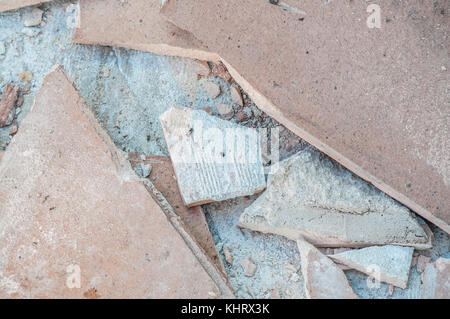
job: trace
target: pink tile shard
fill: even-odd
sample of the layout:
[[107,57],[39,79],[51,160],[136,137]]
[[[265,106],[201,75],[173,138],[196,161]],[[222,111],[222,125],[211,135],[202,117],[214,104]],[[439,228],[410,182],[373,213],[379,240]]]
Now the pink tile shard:
[[2,12],[16,9],[29,6],[36,5],[43,3],[53,1],[51,0],[0,0],[0,12]]
[[0,232],[2,236],[0,243],[0,298],[197,298],[230,297],[230,292],[211,270],[212,265],[205,262],[198,253],[199,249],[182,232],[154,199],[132,170],[128,162],[99,124],[69,80],[61,67],[57,65],[45,78],[36,98],[32,109],[27,115],[0,162]]
[[304,279],[306,296],[310,299],[356,299],[358,298],[353,291],[344,273],[333,261],[323,254],[315,247],[302,239],[298,239],[297,244],[301,257],[301,269]]
[[197,206],[189,208],[184,205],[178,186],[173,167],[169,157],[161,156],[151,156],[134,153],[129,153],[128,157],[133,168],[142,168],[147,166],[150,171],[149,176],[141,176],[149,179],[167,200],[174,210],[174,211],[182,220],[186,227],[211,259],[222,272],[226,275],[226,271],[217,251],[207,223],[205,215],[201,206]]
[[447,32],[450,20],[445,0],[435,1],[430,5],[420,0],[405,1],[396,4],[389,0],[381,0],[376,3],[381,8],[380,29],[367,22],[375,9],[363,1],[314,1],[290,2],[290,10],[261,0],[205,0],[193,1],[167,0],[161,11],[168,19],[180,28],[190,32],[212,52],[219,56],[233,77],[261,109],[307,141],[352,171],[438,226],[450,234],[450,146],[448,112],[448,45]]
[[160,9],[160,1],[152,0],[129,0],[125,1],[115,0],[79,0],[79,14],[73,37],[74,42],[85,44],[97,44],[109,46],[117,46],[151,52],[158,54],[174,56],[185,56],[191,58],[208,61],[218,61],[217,55],[211,53],[191,34],[175,26],[159,13]]

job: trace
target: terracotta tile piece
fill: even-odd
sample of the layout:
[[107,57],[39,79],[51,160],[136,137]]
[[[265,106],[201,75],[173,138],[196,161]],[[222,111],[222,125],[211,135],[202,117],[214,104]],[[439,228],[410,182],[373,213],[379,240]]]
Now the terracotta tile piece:
[[302,239],[298,239],[297,244],[301,257],[301,271],[303,275],[306,295],[308,299],[357,299],[357,297],[353,291],[343,271],[330,259],[324,255],[312,245]]
[[79,0],[79,12],[77,24],[73,37],[74,42],[85,44],[97,44],[109,46],[117,46],[167,55],[183,56],[206,61],[215,61],[219,58],[204,48],[202,44],[189,33],[175,26],[159,14],[160,6],[160,0],[129,0],[125,2],[120,0]]
[[180,216],[185,225],[200,245],[211,259],[222,272],[226,274],[223,264],[217,251],[206,220],[205,215],[201,206],[189,208],[185,206],[178,188],[178,185],[173,167],[169,157],[159,156],[149,156],[133,153],[129,153],[129,159],[133,167],[143,164],[152,166],[150,175],[147,177],[163,195],[172,207],[177,215]]
[[192,247],[187,244],[186,238],[163,211],[162,207],[155,201],[131,168],[129,163],[101,127],[59,65],[46,76],[32,108],[9,146],[0,163],[0,232],[2,236],[0,243],[0,297],[21,298],[205,298],[220,296],[219,288],[207,272],[209,265],[201,264]]
[[354,172],[440,227],[450,234],[450,147],[448,93],[448,44],[446,32],[450,22],[445,0],[435,1],[433,7],[420,0],[405,1],[396,4],[389,0],[381,0],[377,2],[381,9],[381,29],[367,27],[367,3],[363,1],[334,1],[325,3],[313,0],[302,1],[300,8],[305,15],[259,0],[239,1],[204,0],[194,1],[168,0],[161,11],[172,22],[182,29],[190,32],[213,52],[218,54],[233,77],[261,109],[285,125],[291,130]]
[[2,12],[16,9],[28,6],[36,5],[38,4],[53,1],[51,0],[0,0],[0,12]]

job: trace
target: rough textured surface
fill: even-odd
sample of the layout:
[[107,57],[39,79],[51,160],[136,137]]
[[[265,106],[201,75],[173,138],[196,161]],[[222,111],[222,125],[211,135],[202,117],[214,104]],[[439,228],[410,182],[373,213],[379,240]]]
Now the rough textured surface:
[[425,299],[450,299],[450,259],[440,258],[433,263],[428,264],[423,275],[423,282],[422,293],[421,297]]
[[5,87],[2,96],[0,100],[0,128],[11,124],[14,118],[16,102],[18,97],[20,86],[8,83]]
[[336,266],[333,261],[324,255],[312,245],[302,239],[298,239],[297,242],[301,257],[301,269],[304,279],[306,296],[311,299],[355,299],[357,298],[349,284],[343,271]]
[[[4,43],[6,50],[5,56],[0,54],[0,85],[2,90],[6,83],[17,81],[17,74],[29,69],[34,75],[18,116],[19,127],[31,106],[37,89],[40,85],[45,74],[56,63],[63,64],[65,68],[89,106],[118,147],[124,151],[169,156],[158,118],[160,114],[175,104],[188,105],[195,109],[211,106],[216,116],[220,116],[213,104],[218,101],[210,100],[202,89],[203,78],[198,79],[193,60],[183,58],[160,56],[145,52],[116,48],[72,44],[71,38],[73,29],[71,23],[77,12],[68,0],[59,0],[42,5],[45,23],[35,29],[40,31],[35,37],[30,37],[23,33],[23,15],[29,8],[0,14],[0,42]],[[253,196],[204,205],[207,220],[220,255],[225,244],[234,256],[233,264],[225,265],[231,285],[239,298],[268,298],[278,296],[282,298],[305,298],[303,280],[296,282],[290,280],[292,273],[286,266],[289,262],[300,268],[300,257],[295,242],[281,236],[258,233],[236,227],[240,215],[258,196]],[[420,298],[422,284],[419,274],[413,266],[407,289],[395,288],[392,296],[388,296],[388,286],[382,282],[379,289],[368,289],[366,282],[367,276],[357,271],[346,271],[345,273],[353,288],[360,298]],[[284,127],[279,125],[281,154],[285,159],[308,145]],[[243,94],[246,109],[252,108],[254,117],[243,125],[258,127],[274,127],[279,123],[267,116],[254,105],[250,98]],[[430,225],[435,234],[435,248],[430,256],[449,256],[450,236],[438,228]],[[249,257],[257,264],[258,269],[253,278],[244,276],[239,260]],[[221,103],[231,105],[230,84],[212,76],[207,79],[219,82],[223,93],[217,100]],[[7,146],[9,127],[0,129],[0,152]],[[104,67],[109,68],[109,77],[104,77]],[[115,127],[118,119],[120,123],[120,128]],[[257,120],[261,115],[264,121]],[[339,165],[332,169],[340,170]],[[302,277],[299,269],[298,275]]]
[[222,120],[212,116],[203,111],[195,110],[175,106],[160,116],[160,120],[177,178],[179,188],[185,204],[191,206],[243,196],[254,194],[261,191],[265,188],[265,179],[261,156],[261,151],[259,141],[259,135],[257,131]]
[[331,161],[317,152],[305,150],[292,157],[277,164],[273,167],[269,177],[267,189],[252,205],[244,211],[239,221],[239,226],[262,232],[278,234],[294,240],[301,236],[316,246],[327,247],[354,247],[389,244],[413,246],[420,249],[431,248],[430,240],[424,230],[409,210],[396,202],[371,185],[357,177],[348,171],[336,169]]
[[16,9],[28,6],[35,5],[46,2],[53,1],[51,0],[0,0],[0,12],[2,12]]
[[208,52],[199,41],[189,33],[180,29],[169,22],[159,13],[160,7],[160,0],[129,0],[125,1],[117,0],[79,0],[79,14],[73,38],[75,42],[86,44],[96,44],[123,47],[167,55],[180,55],[200,60],[213,61],[217,60],[217,56]]
[[377,246],[343,252],[341,253],[329,256],[332,260],[340,263],[367,274],[372,275],[380,281],[388,283],[404,289],[407,287],[409,274],[414,250],[414,248],[389,245],[384,246]]
[[189,208],[184,205],[181,195],[179,191],[177,182],[171,161],[169,157],[159,156],[146,156],[141,154],[129,153],[128,158],[135,171],[139,165],[150,165],[152,169],[149,175],[146,176],[161,193],[172,207],[177,215],[180,216],[186,227],[208,255],[215,263],[217,267],[225,273],[225,270],[217,251],[206,221],[205,215],[201,206]]
[[40,25],[40,24],[42,21],[42,19],[44,11],[38,8],[34,8],[30,11],[29,11],[25,17],[24,24],[24,26],[29,27],[34,27]]
[[[219,296],[218,288],[145,188],[139,181],[129,165],[102,130],[60,67],[56,67],[45,78],[41,89],[37,95],[33,109],[28,115],[0,163],[0,232],[2,239],[0,243],[0,296],[16,298],[89,298],[93,297],[114,298],[205,298]],[[71,283],[75,285],[79,277],[79,288],[70,287]]]
[[446,231],[450,233],[450,160],[449,107],[447,95],[449,42],[447,38],[450,11],[446,0],[435,1],[430,5],[421,0],[405,1],[380,0],[376,3],[382,8],[382,29],[372,29],[366,26],[368,2],[362,1],[302,1],[300,9],[306,13],[306,17],[290,10],[286,11],[265,1],[215,0],[190,1],[168,0],[162,12],[179,27],[190,32],[212,51],[218,54],[234,78],[252,98],[260,108],[306,140],[354,172]]

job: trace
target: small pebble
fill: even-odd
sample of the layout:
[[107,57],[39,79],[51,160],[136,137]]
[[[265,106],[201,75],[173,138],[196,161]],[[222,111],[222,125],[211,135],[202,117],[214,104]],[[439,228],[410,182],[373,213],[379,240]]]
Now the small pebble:
[[244,273],[245,276],[250,277],[254,276],[255,272],[256,272],[257,266],[256,266],[251,258],[247,258],[240,261],[241,266],[243,267]]
[[30,12],[25,15],[25,17],[24,26],[29,27],[34,27],[39,25],[42,21],[42,17],[44,12],[40,9],[38,8],[33,8]]
[[249,118],[248,114],[243,110],[242,109],[240,110],[236,113],[236,121],[239,122],[244,122],[248,120]]
[[109,68],[105,66],[104,68],[103,66],[103,77],[105,78],[109,78],[110,74],[110,72]]
[[224,104],[218,103],[216,105],[218,111],[222,118],[226,120],[230,120],[234,115],[234,110],[232,106]]
[[152,165],[148,164],[141,164],[142,176],[144,178],[148,178],[151,173],[152,169]]
[[223,247],[223,251],[225,258],[226,262],[229,264],[233,264],[233,260],[234,260],[233,256],[228,248],[224,245]]
[[208,95],[212,98],[217,98],[220,94],[221,93],[220,86],[217,84],[213,82],[209,82],[209,81],[205,83],[204,82],[203,87]]
[[33,75],[30,71],[26,71],[19,74],[19,81],[22,82],[29,82],[33,79]]
[[231,89],[231,98],[233,102],[234,103],[242,107],[243,105],[243,101],[241,93],[239,90],[239,89],[234,86],[232,86]]

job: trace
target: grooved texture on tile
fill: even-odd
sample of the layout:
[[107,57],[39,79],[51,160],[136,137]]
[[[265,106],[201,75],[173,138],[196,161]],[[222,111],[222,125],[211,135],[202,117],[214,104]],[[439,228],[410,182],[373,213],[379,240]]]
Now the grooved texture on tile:
[[249,195],[262,191],[265,187],[265,179],[261,156],[260,138],[257,130],[244,127],[220,119],[210,115],[204,111],[174,106],[163,114],[160,119],[172,162],[177,178],[179,188],[184,201],[187,206],[194,206],[215,201],[220,201],[237,197]]
[[130,165],[103,130],[67,77],[61,67],[55,67],[45,78],[34,104],[8,148],[0,164],[0,296],[12,298],[206,298],[219,296],[218,288],[181,236],[132,170]]
[[354,172],[440,227],[450,234],[450,146],[448,88],[448,54],[450,50],[447,32],[450,23],[448,1],[435,1],[430,5],[420,0],[402,1],[381,0],[377,2],[381,9],[381,29],[371,29],[366,24],[368,3],[363,1],[303,1],[298,6],[307,15],[301,15],[260,0],[239,1],[204,0],[196,1],[167,0],[161,12],[179,27],[190,32],[213,52],[219,55],[232,75],[260,108],[306,140]]

